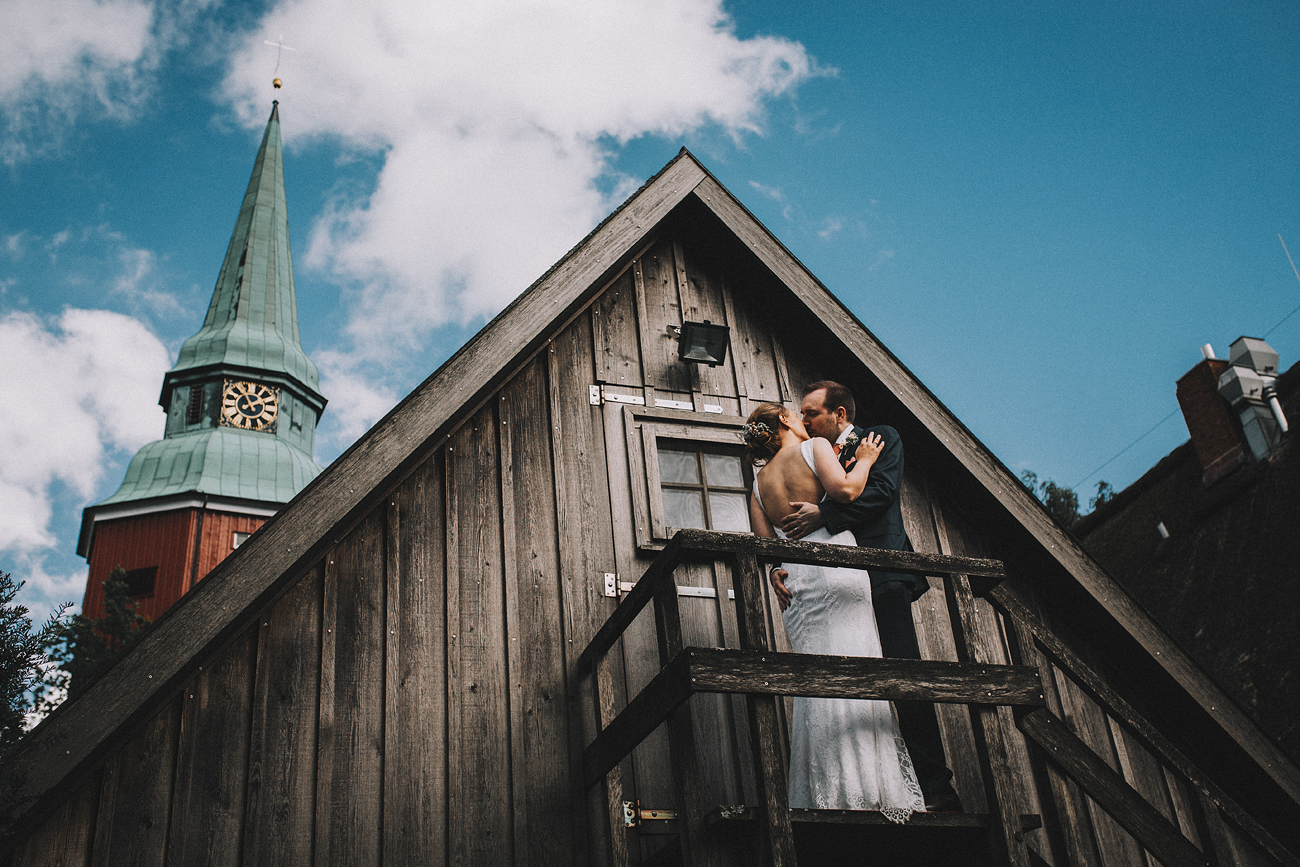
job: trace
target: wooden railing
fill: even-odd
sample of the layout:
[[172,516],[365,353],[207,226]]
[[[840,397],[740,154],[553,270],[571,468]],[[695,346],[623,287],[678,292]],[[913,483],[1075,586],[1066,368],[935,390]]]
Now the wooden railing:
[[[1006,576],[998,561],[778,540],[693,530],[678,531],[577,660],[578,675],[593,673],[601,731],[584,753],[584,784],[594,787],[658,725],[668,722],[671,762],[682,800],[682,846],[685,864],[697,865],[711,862],[704,819],[712,805],[702,803],[693,730],[688,716],[678,710],[694,692],[745,693],[757,785],[765,864],[794,865],[796,861],[787,798],[787,778],[778,737],[777,703],[783,695],[963,703],[988,709],[994,717],[976,719],[975,730],[982,765],[992,769],[991,820],[1001,849],[1016,845],[1021,830],[1012,781],[996,722],[996,705],[1036,708],[1044,703],[1038,672],[1031,667],[998,665],[977,649],[960,662],[834,657],[776,652],[769,644],[765,625],[764,562],[809,563],[942,576],[960,584],[956,595],[967,597],[971,625],[975,622],[971,580],[990,586]],[[682,562],[701,559],[726,561],[733,571],[740,649],[685,647],[673,571]],[[654,602],[661,672],[618,714],[612,715],[612,685],[603,657],[649,603]],[[618,783],[608,788],[610,816],[619,815]],[[624,862],[627,851],[614,839],[614,860]]]
[[[1006,568],[998,561],[779,540],[685,529],[674,536],[577,659],[577,676],[592,674],[599,733],[583,753],[583,782],[588,789],[604,780],[614,864],[630,864],[626,835],[621,832],[622,790],[619,763],[660,724],[668,723],[670,758],[683,812],[679,819],[682,860],[689,867],[717,863],[704,819],[715,806],[702,801],[697,751],[687,701],[696,692],[745,694],[756,784],[763,864],[794,865],[796,860],[778,725],[778,703],[783,695],[967,704],[989,809],[990,843],[995,860],[1020,867],[1042,862],[1026,843],[1016,789],[1036,786],[1045,811],[1044,826],[1060,863],[1085,864],[1062,838],[1088,824],[1075,783],[1166,867],[1233,864],[1225,821],[1279,866],[1300,867],[1299,861],[1163,737],[1041,623],[1003,582]],[[943,578],[958,662],[837,657],[777,652],[770,644],[766,626],[765,563],[817,563]],[[1068,673],[1100,706],[1186,781],[1195,796],[1196,825],[1204,848],[1199,848],[1064,724],[1050,666]],[[732,572],[740,648],[685,647],[673,571],[683,563],[702,560],[727,562]],[[640,613],[653,601],[661,671],[616,714],[612,676],[605,657]],[[1000,724],[998,706],[1012,706],[1018,728],[1029,741],[1034,780],[1019,779],[1012,766],[1007,738],[1017,736]],[[1013,665],[1004,664],[1000,637],[980,627],[976,597],[986,598],[1005,620]]]

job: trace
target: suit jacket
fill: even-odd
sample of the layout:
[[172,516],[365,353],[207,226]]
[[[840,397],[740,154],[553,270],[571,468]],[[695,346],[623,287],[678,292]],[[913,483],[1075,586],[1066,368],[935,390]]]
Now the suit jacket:
[[[827,530],[834,534],[851,529],[859,546],[902,551],[913,550],[903,524],[901,510],[901,489],[904,461],[903,443],[897,431],[887,424],[864,428],[854,426],[854,432],[860,440],[870,433],[877,433],[883,438],[884,447],[877,461],[871,469],[866,486],[860,497],[844,505],[826,498],[819,504]],[[929,588],[928,582],[919,576],[871,570],[873,592],[878,593],[887,588],[900,587],[914,600]],[[846,464],[853,455],[847,448],[839,456],[842,464]]]

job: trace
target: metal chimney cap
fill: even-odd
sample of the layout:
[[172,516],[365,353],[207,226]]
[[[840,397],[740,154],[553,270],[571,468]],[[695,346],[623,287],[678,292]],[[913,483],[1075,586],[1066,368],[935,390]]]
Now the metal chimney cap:
[[1277,376],[1279,355],[1264,339],[1243,336],[1230,344],[1229,362],[1234,366],[1246,367],[1266,376]]

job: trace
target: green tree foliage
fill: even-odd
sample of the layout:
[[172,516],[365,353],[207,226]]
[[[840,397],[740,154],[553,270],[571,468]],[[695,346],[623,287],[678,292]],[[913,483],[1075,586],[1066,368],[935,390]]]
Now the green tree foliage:
[[1039,481],[1036,473],[1026,470],[1021,473],[1021,481],[1044,505],[1052,516],[1064,526],[1069,527],[1080,517],[1078,495],[1073,489],[1058,485],[1052,480]]
[[120,655],[136,642],[149,622],[138,613],[138,603],[130,594],[125,571],[118,566],[104,582],[104,615],[99,618],[89,618],[81,614],[73,615],[60,627],[51,655],[60,667],[52,678],[53,686],[45,691],[48,696],[65,691],[69,698],[84,692],[85,688]]
[[39,688],[45,678],[48,661],[47,651],[52,641],[61,628],[60,618],[69,606],[64,604],[40,629],[33,631],[28,608],[13,602],[23,583],[14,584],[9,573],[0,573],[0,689],[3,693],[3,706],[0,710],[0,760],[18,742],[26,728],[27,715],[34,707],[33,690]]
[[1114,498],[1115,492],[1110,484],[1104,480],[1098,482],[1096,495],[1090,499],[1090,509],[1094,510],[1100,506],[1106,504]]

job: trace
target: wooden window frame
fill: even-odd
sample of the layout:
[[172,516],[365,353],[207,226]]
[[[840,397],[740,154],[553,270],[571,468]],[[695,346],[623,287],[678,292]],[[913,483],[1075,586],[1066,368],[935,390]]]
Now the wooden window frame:
[[665,524],[662,496],[662,483],[659,471],[658,443],[661,439],[685,442],[743,447],[742,428],[745,420],[739,417],[683,411],[627,406],[623,410],[627,444],[636,544],[640,550],[661,550],[669,539],[669,529]]

